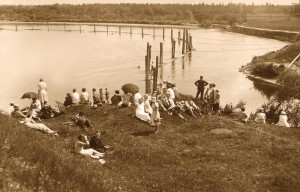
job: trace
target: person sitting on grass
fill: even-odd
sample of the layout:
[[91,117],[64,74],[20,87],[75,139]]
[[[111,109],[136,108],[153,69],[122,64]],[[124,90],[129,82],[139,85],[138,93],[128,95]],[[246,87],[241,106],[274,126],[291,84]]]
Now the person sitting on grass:
[[18,105],[14,104],[13,105],[14,111],[11,112],[11,117],[18,118],[26,118],[26,116],[20,109]]
[[279,116],[279,120],[277,124],[275,125],[285,127],[290,127],[290,124],[288,123],[288,119],[287,115],[285,111],[281,111],[280,115]]
[[88,156],[89,156],[94,159],[100,159],[100,157],[104,157],[104,153],[101,153],[91,148],[88,148],[90,145],[86,135],[82,134],[81,133],[78,137],[78,138],[75,143],[75,152],[81,154]]
[[139,98],[139,103],[137,105],[135,112],[135,116],[143,121],[148,122],[150,122],[150,118],[149,114],[145,112],[144,104],[143,99],[142,97],[140,100]]
[[151,105],[152,111],[151,115],[150,124],[151,126],[155,126],[156,127],[155,132],[156,134],[158,131],[159,127],[161,123],[160,119],[162,118],[160,118],[159,105],[157,101],[156,102],[156,97],[152,97],[151,100]]
[[80,101],[80,95],[76,90],[74,87],[73,91],[72,95],[71,93],[72,105],[78,105]]
[[119,90],[115,90],[115,94],[111,97],[111,104],[114,105],[120,106],[122,102],[123,99],[121,95],[120,94]]
[[150,99],[148,94],[146,94],[143,96],[144,102],[144,104],[145,112],[149,114],[150,116],[153,112],[153,110],[150,103]]
[[125,93],[127,94],[123,94],[122,97],[122,103],[121,101],[118,105],[118,108],[123,108],[130,107],[132,103],[131,104],[132,100],[131,102],[132,98],[132,94],[130,93]]
[[193,116],[194,117],[196,117],[195,113],[196,114],[200,116],[203,117],[203,114],[202,116],[201,111],[199,107],[194,103],[193,98],[194,97],[189,97],[187,101],[185,102],[185,106],[187,110],[187,112]]
[[38,116],[40,111],[42,107],[41,102],[36,98],[32,98],[32,102],[29,108],[27,115],[29,115],[33,118],[35,119],[39,119],[39,117]]
[[266,116],[264,112],[263,108],[260,108],[257,113],[255,118],[255,122],[259,124],[264,124],[266,121]]
[[24,124],[30,128],[40,131],[44,133],[49,134],[56,136],[58,136],[57,132],[52,130],[45,125],[41,123],[37,123],[31,118],[26,118],[22,121],[19,122],[22,124]]
[[67,93],[65,98],[64,105],[66,107],[70,107],[72,104],[72,98],[70,93]]
[[44,103],[44,105],[41,110],[39,116],[41,119],[49,119],[54,116],[54,111],[48,103],[46,100]]
[[182,109],[181,108],[179,105],[176,105],[171,111],[172,115],[180,118],[187,122],[187,119],[182,115],[181,114]]
[[170,94],[167,94],[166,97],[162,98],[162,103],[165,108],[169,111],[171,111],[175,106],[174,100],[170,98]]
[[83,104],[88,104],[89,102],[89,94],[90,93],[86,92],[86,88],[82,88],[82,93],[80,95],[80,103]]
[[95,150],[102,153],[106,153],[106,151],[109,147],[109,146],[104,144],[101,138],[101,133],[98,131],[96,131],[95,135],[91,137],[90,142],[90,148],[94,149]]

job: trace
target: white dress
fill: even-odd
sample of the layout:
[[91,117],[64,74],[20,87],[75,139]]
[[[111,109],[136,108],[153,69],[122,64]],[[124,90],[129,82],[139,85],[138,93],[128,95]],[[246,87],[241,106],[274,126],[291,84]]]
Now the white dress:
[[279,118],[279,120],[277,124],[275,125],[286,127],[290,127],[289,123],[287,121],[288,119],[286,115],[280,115]]
[[47,84],[43,81],[42,81],[38,83],[38,90],[39,100],[40,100],[43,105],[45,101],[48,101],[47,88]]
[[148,113],[146,113],[144,107],[144,103],[140,103],[142,104],[138,104],[135,112],[136,117],[142,120],[147,122],[150,121],[150,117]]

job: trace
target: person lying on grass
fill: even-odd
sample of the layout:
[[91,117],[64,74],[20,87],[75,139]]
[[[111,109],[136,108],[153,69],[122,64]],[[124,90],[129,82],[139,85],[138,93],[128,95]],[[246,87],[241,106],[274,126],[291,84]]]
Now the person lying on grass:
[[66,125],[73,126],[79,126],[79,127],[84,129],[89,128],[93,129],[93,126],[91,121],[85,117],[85,116],[83,112],[79,112],[79,114],[75,115],[73,119],[72,120],[72,121],[65,122]]
[[58,136],[57,132],[52,130],[45,125],[41,123],[37,123],[31,118],[26,118],[22,121],[19,122],[23,124],[24,124],[30,128],[40,131],[44,133],[49,134],[56,136]]
[[95,150],[99,152],[106,153],[106,150],[111,147],[108,147],[110,146],[104,144],[101,138],[101,133],[98,131],[96,131],[94,136],[92,136],[92,138],[90,140],[90,147]]
[[90,145],[86,135],[82,134],[81,133],[78,137],[78,138],[75,143],[75,152],[81,154],[89,156],[93,158],[94,159],[100,159],[100,157],[104,157],[104,153],[101,153],[91,148],[88,148]]

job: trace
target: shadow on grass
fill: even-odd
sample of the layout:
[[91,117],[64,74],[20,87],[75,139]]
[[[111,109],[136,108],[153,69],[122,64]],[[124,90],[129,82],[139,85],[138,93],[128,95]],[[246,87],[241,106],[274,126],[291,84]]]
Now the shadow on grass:
[[155,133],[154,129],[153,131],[143,131],[135,132],[129,135],[138,136],[148,136]]

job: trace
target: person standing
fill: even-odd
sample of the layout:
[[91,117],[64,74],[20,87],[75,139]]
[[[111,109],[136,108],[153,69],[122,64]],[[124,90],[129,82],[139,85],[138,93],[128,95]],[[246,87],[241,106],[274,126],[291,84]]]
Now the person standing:
[[[102,92],[98,93],[96,90],[96,88],[93,88],[92,91],[93,91],[92,95],[93,99],[93,105],[102,105],[100,93]],[[102,93],[103,95],[103,92]]]
[[38,84],[38,92],[39,100],[40,100],[42,105],[44,105],[44,102],[47,101],[48,101],[47,89],[47,85],[44,81],[43,78],[40,78],[40,82]]
[[106,87],[105,89],[105,97],[107,105],[109,102],[109,93]]
[[199,95],[200,93],[201,95],[200,97],[202,101],[203,99],[205,86],[209,84],[204,80],[203,81],[203,76],[200,76],[200,79],[195,82],[195,84],[197,87],[197,91],[196,98],[194,99],[198,99]]

